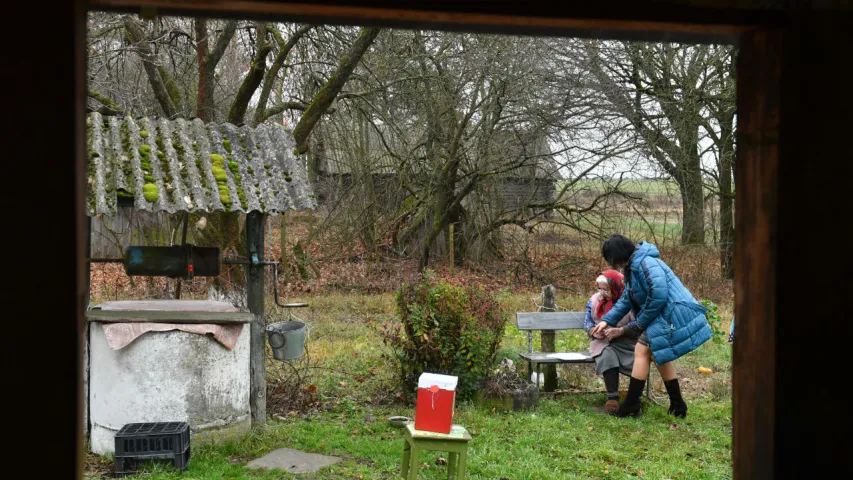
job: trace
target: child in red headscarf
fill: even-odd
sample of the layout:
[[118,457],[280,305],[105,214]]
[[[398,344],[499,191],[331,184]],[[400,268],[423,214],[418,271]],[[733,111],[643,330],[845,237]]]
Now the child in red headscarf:
[[633,313],[629,312],[612,330],[609,334],[610,340],[602,334],[597,337],[592,335],[592,330],[604,315],[609,312],[624,291],[623,274],[613,269],[604,271],[596,280],[598,290],[589,300],[586,306],[586,316],[584,324],[584,328],[591,340],[590,347],[590,353],[596,363],[596,373],[603,377],[607,393],[607,399],[604,410],[611,414],[617,411],[619,404],[619,372],[630,375],[633,367],[634,355],[634,349],[637,342],[637,336],[635,331],[629,328],[622,328],[633,319]]

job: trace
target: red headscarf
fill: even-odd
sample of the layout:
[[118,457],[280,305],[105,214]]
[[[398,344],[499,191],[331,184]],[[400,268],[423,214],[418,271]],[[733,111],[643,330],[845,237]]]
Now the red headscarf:
[[614,304],[620,297],[624,290],[624,286],[623,275],[616,270],[608,269],[601,274],[607,279],[610,289],[610,299],[606,302],[600,302],[597,308],[597,315],[599,319],[608,312],[610,311]]

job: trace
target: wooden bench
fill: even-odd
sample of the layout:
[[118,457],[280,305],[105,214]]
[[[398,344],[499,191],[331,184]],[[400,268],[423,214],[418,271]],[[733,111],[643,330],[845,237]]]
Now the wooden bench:
[[[540,364],[595,364],[594,360],[588,351],[580,352],[558,352],[552,353],[534,352],[533,345],[533,332],[545,330],[559,331],[568,330],[583,330],[586,312],[517,312],[516,317],[518,330],[527,331],[528,339],[528,352],[519,354],[521,358],[527,361],[528,367],[528,378],[532,382],[532,365],[536,364],[536,383],[541,378],[540,371]],[[653,403],[658,403],[650,394],[650,377],[646,383],[646,395]]]

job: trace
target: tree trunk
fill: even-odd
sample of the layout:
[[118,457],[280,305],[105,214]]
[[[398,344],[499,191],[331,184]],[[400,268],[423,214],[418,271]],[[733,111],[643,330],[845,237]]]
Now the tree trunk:
[[307,140],[311,132],[324,113],[326,112],[345,84],[360,60],[380,32],[380,28],[363,28],[356,41],[345,54],[339,63],[335,71],[324,86],[319,91],[303,114],[294,130],[297,152],[303,154],[309,149]]
[[721,153],[719,178],[720,220],[720,256],[722,277],[726,279],[733,279],[734,271],[734,240],[735,236],[734,214],[733,169],[734,157],[734,137],[732,115],[727,115],[725,121],[721,123],[721,137],[726,148]]
[[176,117],[177,113],[176,108],[172,99],[161,76],[162,71],[158,70],[155,54],[148,45],[142,27],[134,20],[128,16],[124,18],[125,36],[129,43],[133,44],[137,50],[141,58],[146,75],[152,88],[154,94],[163,112],[164,116],[170,119]]
[[214,93],[215,81],[215,69],[236,31],[237,21],[231,21],[227,22],[212,51],[210,49],[207,19],[200,18],[195,20],[195,35],[196,35],[199,75],[196,111],[196,117],[207,123],[214,121],[215,103]]
[[271,45],[267,40],[267,31],[264,22],[256,22],[256,32],[257,36],[256,43],[257,52],[255,57],[252,61],[248,73],[241,84],[236,97],[228,113],[227,120],[230,124],[238,125],[243,124],[250,100],[263,80],[266,67],[266,58],[271,50]]
[[212,121],[213,117],[213,98],[214,80],[208,67],[209,43],[207,28],[207,20],[203,18],[195,19],[194,23],[197,46],[197,52],[199,76],[197,98],[196,117],[207,123]]
[[704,244],[705,233],[704,216],[704,209],[705,203],[701,171],[697,168],[692,168],[688,171],[682,171],[680,175],[676,179],[681,192],[682,204],[683,225],[681,241],[683,245],[700,245]]
[[362,209],[362,222],[361,236],[364,247],[371,254],[375,252],[376,242],[376,234],[375,230],[376,220],[375,210],[376,196],[374,185],[374,178],[373,171],[370,164],[370,147],[368,127],[368,122],[366,117],[363,113],[358,115],[359,139],[358,153],[359,157],[358,164],[360,168],[360,174],[362,186],[362,193],[361,197]]
[[299,39],[307,33],[313,26],[310,25],[299,28],[286,43],[274,27],[269,30],[279,43],[279,50],[271,66],[265,75],[258,103],[253,120],[253,126],[256,126],[264,122],[269,116],[266,110],[270,94],[278,74],[291,51]]

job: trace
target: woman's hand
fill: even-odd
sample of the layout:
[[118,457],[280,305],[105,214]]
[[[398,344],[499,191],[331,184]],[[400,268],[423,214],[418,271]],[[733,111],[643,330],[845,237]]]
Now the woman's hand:
[[604,333],[608,340],[611,341],[619,337],[624,333],[623,328],[624,327],[621,327],[617,328],[613,328],[607,329]]
[[592,333],[596,338],[601,338],[601,335],[605,332],[603,331],[609,327],[609,325],[605,322],[601,321],[593,328]]

